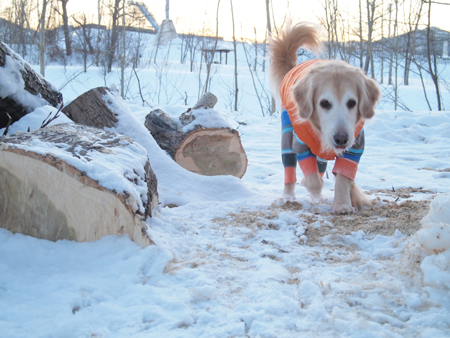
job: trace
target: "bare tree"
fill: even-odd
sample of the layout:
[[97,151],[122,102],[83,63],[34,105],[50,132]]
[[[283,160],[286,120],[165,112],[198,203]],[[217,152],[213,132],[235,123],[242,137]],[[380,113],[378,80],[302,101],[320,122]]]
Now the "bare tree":
[[417,11],[412,8],[414,2],[410,2],[409,14],[406,23],[408,31],[407,32],[407,40],[405,56],[404,84],[409,86],[409,76],[411,65],[412,58],[414,57],[414,53],[417,34],[419,23],[422,15],[423,3],[425,3],[421,0],[415,1],[418,5]]
[[371,0],[373,1],[366,0],[367,8],[367,16],[368,34],[367,45],[366,58],[364,66],[364,70],[368,75],[369,65],[371,70],[371,76],[373,79],[375,75],[374,72],[373,48],[372,46],[375,19],[376,0]]
[[233,36],[234,55],[235,77],[234,104],[234,111],[237,111],[238,107],[238,91],[239,93],[238,84],[238,77],[237,56],[237,43],[235,35],[235,26],[234,17],[233,4],[232,0],[230,0],[232,18]]
[[62,9],[63,27],[65,40],[66,50],[66,55],[69,56],[72,54],[71,40],[70,35],[68,21],[67,4],[69,0],[60,0],[62,5]]
[[[267,29],[269,36],[272,34],[272,31],[270,19],[270,12],[269,1],[271,0],[266,0],[266,5],[267,23]],[[274,114],[276,110],[275,102],[274,98],[272,98],[271,113],[272,114]]]
[[39,33],[40,33],[39,49],[40,55],[39,59],[40,67],[40,74],[45,77],[45,18],[46,14],[47,0],[43,0],[42,6],[42,10],[40,20],[40,29]]
[[428,58],[429,72],[432,78],[435,87],[438,109],[440,111],[442,110],[442,106],[441,99],[439,84],[437,66],[437,60],[436,53],[434,49],[433,38],[433,33],[431,29],[431,9],[432,1],[428,0],[428,10],[427,33],[427,54]]
[[360,53],[360,67],[362,70],[363,66],[363,57],[364,53],[363,40],[362,20],[362,0],[359,0],[359,35]]
[[81,54],[82,58],[83,58],[84,72],[86,72],[88,67],[87,65],[88,61],[88,56],[95,53],[91,40],[92,38],[91,31],[88,27],[87,18],[85,13],[81,13],[83,14],[74,15],[72,18],[75,23],[78,24],[78,29],[81,29],[82,35],[77,34],[78,40],[78,49],[75,44],[75,51]]
[[120,11],[120,7],[121,0],[113,0],[112,15],[112,21],[111,38],[110,38],[108,51],[107,68],[108,72],[111,72],[118,40],[119,36],[118,19],[119,21]]
[[206,94],[209,90],[210,92],[210,87],[211,67],[214,61],[215,52],[217,48],[218,38],[219,14],[219,10],[220,0],[218,0],[217,6],[216,19],[216,32],[214,48],[212,49],[212,53],[211,58],[207,64],[207,73],[206,80],[204,86],[203,94]]

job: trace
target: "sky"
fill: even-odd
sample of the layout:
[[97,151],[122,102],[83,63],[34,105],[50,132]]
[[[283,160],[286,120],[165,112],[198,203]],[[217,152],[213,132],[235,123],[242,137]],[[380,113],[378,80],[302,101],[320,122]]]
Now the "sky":
[[[174,21],[177,32],[185,32],[194,31],[198,33],[209,28],[215,35],[216,23],[217,1],[213,0],[171,0],[170,5],[170,18]],[[263,40],[265,31],[266,16],[265,0],[242,0],[233,2],[235,21],[235,33],[237,40],[243,36],[254,40],[256,28],[257,40]],[[297,22],[301,20],[319,22],[319,18],[324,17],[323,1],[311,1],[299,0],[295,1],[283,0],[273,1],[273,9],[276,26],[281,26],[287,15],[291,15],[292,21]],[[226,0],[221,0],[219,8],[219,35],[230,40],[233,34],[230,1]],[[450,6],[434,4],[432,10],[432,25],[450,31],[450,23],[448,19],[450,12]],[[72,14],[85,11],[96,21],[97,1],[89,0],[70,0],[68,4],[68,11]],[[159,23],[165,18],[166,0],[153,1],[145,0],[144,2]],[[348,13],[352,16],[358,16],[358,0],[338,0],[340,12],[344,14]],[[385,6],[389,3],[389,0],[384,0]],[[449,0],[443,0],[442,2],[450,2]]]

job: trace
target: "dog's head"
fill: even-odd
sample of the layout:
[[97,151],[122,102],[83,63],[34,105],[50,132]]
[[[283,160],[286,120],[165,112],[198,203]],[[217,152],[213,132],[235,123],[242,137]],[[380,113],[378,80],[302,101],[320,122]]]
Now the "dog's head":
[[305,75],[293,86],[293,98],[296,103],[300,119],[309,120],[321,136],[323,148],[332,149],[339,155],[345,150],[351,147],[355,140],[354,132],[357,124],[363,119],[369,119],[375,114],[374,108],[380,96],[380,91],[375,81],[365,75],[362,70],[341,61],[325,61],[312,65]]

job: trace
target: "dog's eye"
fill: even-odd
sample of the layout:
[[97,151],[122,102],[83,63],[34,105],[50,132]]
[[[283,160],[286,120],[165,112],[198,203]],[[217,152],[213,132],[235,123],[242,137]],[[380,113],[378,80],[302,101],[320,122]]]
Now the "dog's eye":
[[327,100],[323,100],[320,102],[320,106],[323,108],[328,110],[331,109],[331,103]]
[[350,99],[347,103],[347,107],[350,109],[354,107],[355,107],[356,103],[356,101],[352,99]]

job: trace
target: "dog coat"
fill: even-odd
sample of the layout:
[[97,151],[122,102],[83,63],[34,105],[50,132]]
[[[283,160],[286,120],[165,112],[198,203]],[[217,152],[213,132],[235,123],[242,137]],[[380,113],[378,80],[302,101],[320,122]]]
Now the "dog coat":
[[[364,130],[363,132],[364,121],[360,122],[355,129],[355,141],[351,148],[344,152],[342,156],[337,157],[334,151],[329,149],[325,151],[322,146],[320,138],[309,121],[299,119],[297,113],[297,107],[295,102],[292,97],[292,91],[295,84],[307,71],[312,64],[325,61],[323,60],[309,60],[298,65],[291,70],[284,78],[280,87],[280,94],[282,101],[282,152],[283,164],[285,168],[285,183],[291,183],[296,181],[295,167],[297,160],[305,176],[315,172],[324,173],[326,168],[326,160],[336,160],[333,170],[334,174],[340,174],[354,180],[360,158],[364,150]],[[292,124],[291,120],[296,121]]]

